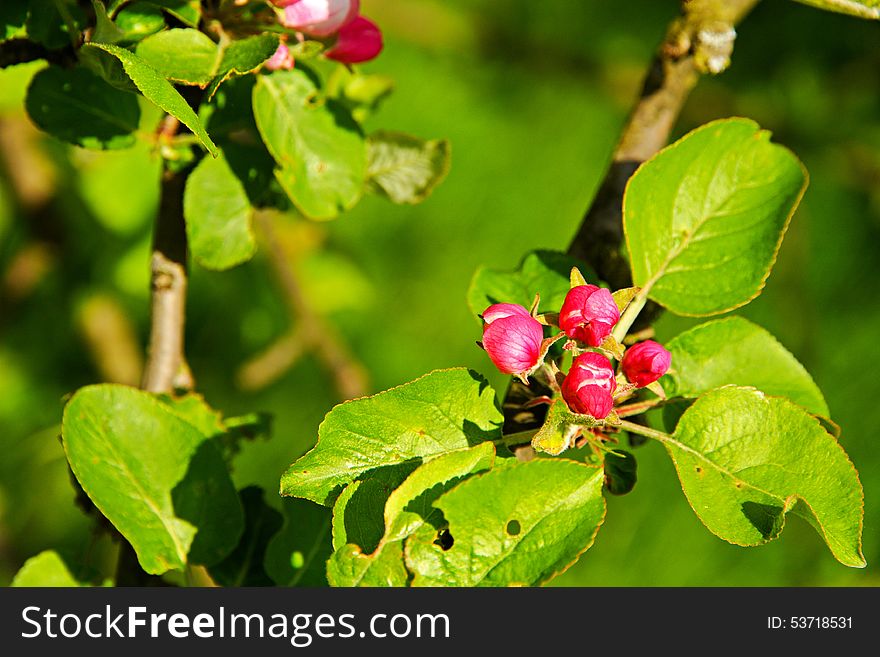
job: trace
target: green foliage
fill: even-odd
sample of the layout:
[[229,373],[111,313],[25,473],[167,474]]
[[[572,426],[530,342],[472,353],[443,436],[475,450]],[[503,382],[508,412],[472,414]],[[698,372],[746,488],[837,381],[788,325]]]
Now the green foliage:
[[23,2],[5,2],[0,5],[0,41],[25,36],[26,32],[25,24],[27,19],[29,7],[27,3]]
[[367,141],[368,164],[367,173],[368,188],[396,203],[417,204],[426,199],[437,185],[445,178],[450,166],[450,148],[447,140],[423,140],[406,134],[382,131],[370,135]]
[[187,28],[176,28],[159,32],[140,41],[136,50],[137,56],[170,81],[190,85],[205,86],[213,79],[218,57],[218,47],[207,35],[197,29]]
[[473,477],[440,496],[434,503],[447,520],[452,546],[437,540],[437,529],[425,524],[406,543],[406,565],[414,573],[412,586],[470,586],[533,585],[545,582],[569,567],[592,543],[605,515],[605,502],[602,495],[603,471],[599,468],[567,460],[536,460],[490,471]]
[[637,463],[633,454],[622,450],[617,450],[605,454],[604,461],[605,485],[607,491],[614,495],[625,495],[632,491],[637,482]]
[[135,96],[111,87],[99,77],[85,68],[79,67],[65,69],[55,66],[49,66],[35,75],[29,87],[25,103],[29,115],[37,126],[61,140],[84,147],[113,149],[130,147],[135,141],[134,132],[137,128],[140,117],[140,110]]
[[751,388],[725,387],[703,395],[680,419],[673,437],[663,441],[673,460],[689,503],[706,526],[719,537],[738,545],[757,545],[778,538],[789,510],[807,520],[819,532],[839,562],[852,567],[865,567],[865,561],[861,551],[861,538],[863,518],[863,491],[855,469],[840,445],[816,420],[799,407],[784,399],[771,397]]
[[96,23],[94,31],[92,35],[92,40],[105,43],[116,43],[122,41],[126,36],[125,32],[114,23],[109,16],[105,7],[101,0],[92,0],[91,4],[95,13]]
[[257,126],[266,145],[276,161],[276,177],[291,200],[304,215],[313,219],[329,219],[352,207],[361,196],[366,176],[366,147],[358,125],[344,108],[330,99],[322,98],[312,79],[303,70],[281,71],[259,77],[253,92],[253,108]]
[[336,407],[329,413],[319,428],[318,444],[289,468],[281,480],[282,495],[301,497],[323,504],[331,504],[344,487],[366,472],[408,463],[415,465],[438,454],[500,437],[501,416],[495,403],[494,394],[485,379],[471,371],[459,368],[432,372],[414,381],[367,398],[347,402]]
[[210,563],[219,559],[236,545],[242,529],[242,512],[225,466],[216,447],[203,432],[149,394],[119,385],[96,385],[80,389],[66,405],[62,425],[62,438],[69,463],[79,483],[97,507],[133,546],[145,571],[156,574],[183,567],[191,560],[196,563]]
[[127,4],[116,14],[114,22],[123,33],[125,41],[138,41],[165,28],[166,24],[162,11],[152,3],[139,1]]
[[[189,252],[207,269],[228,269],[252,257],[251,208],[292,209],[321,220],[351,209],[366,190],[401,204],[422,201],[447,172],[449,144],[388,131],[364,139],[362,129],[394,87],[391,78],[324,61],[322,41],[289,42],[298,69],[274,74],[260,69],[279,41],[258,22],[273,12],[264,2],[237,9],[189,0],[91,2],[34,0],[0,7],[0,38],[26,36],[51,49],[52,65],[34,79],[27,105],[37,126],[71,144],[118,151],[96,155],[41,141],[36,154],[53,159],[47,217],[53,246],[46,277],[34,284],[39,304],[9,296],[11,317],[39,310],[36,323],[4,323],[0,363],[0,420],[13,424],[0,492],[0,531],[30,537],[30,527],[77,522],[90,528],[94,519],[65,512],[70,497],[67,464],[57,459],[56,428],[25,434],[53,423],[52,402],[83,381],[104,375],[94,351],[118,340],[68,337],[65,300],[101,296],[126,307],[135,343],[146,334],[146,293],[147,223],[157,212],[160,170],[186,179],[184,205]],[[86,494],[132,544],[151,573],[202,563],[221,586],[544,584],[590,546],[604,514],[603,494],[628,494],[637,482],[635,457],[617,448],[618,417],[602,421],[572,414],[559,398],[551,400],[546,422],[534,435],[502,436],[499,404],[485,380],[465,369],[440,371],[385,393],[336,406],[324,419],[317,446],[293,465],[282,481],[283,491],[306,499],[276,499],[250,483],[272,484],[283,448],[300,455],[311,443],[311,427],[331,402],[316,362],[308,362],[268,392],[227,393],[227,405],[275,404],[292,445],[245,442],[267,432],[264,414],[225,419],[197,394],[154,396],[119,386],[84,387],[67,405],[62,432],[71,467]],[[367,361],[373,381],[384,385],[440,363],[484,360],[450,310],[462,264],[564,240],[581,210],[599,167],[612,143],[602,128],[620,120],[607,92],[559,95],[560,77],[518,73],[516,59],[468,70],[439,52],[427,57],[398,37],[398,75],[420,90],[393,118],[432,135],[448,123],[463,151],[459,187],[432,199],[438,222],[388,205],[348,227],[279,221],[278,234],[313,311],[334,321]],[[766,330],[731,317],[691,329],[669,342],[674,370],[662,381],[670,400],[660,401],[656,387],[618,403],[657,404],[679,425],[672,437],[622,420],[631,441],[641,433],[664,443],[678,466],[684,491],[711,531],[738,544],[759,544],[778,536],[788,510],[812,522],[841,562],[861,566],[861,492],[856,474],[829,431],[828,404],[804,368]],[[681,314],[713,314],[746,302],[760,292],[806,178],[796,160],[747,120],[735,119],[698,129],[642,167],[627,192],[628,245],[639,288],[614,292],[619,307],[639,309],[647,295]],[[291,323],[262,282],[262,262],[218,276],[195,269],[190,280],[187,359],[212,398],[231,370]],[[850,281],[864,279],[868,239],[861,240],[847,274],[810,266],[804,288],[827,290],[817,307],[832,300],[840,317],[774,327],[796,353],[808,355],[842,423],[854,407],[862,418],[865,375],[843,363],[839,335],[871,347],[870,309]],[[499,301],[530,306],[538,291],[549,322],[568,290],[572,265],[600,284],[581,264],[561,254],[537,250],[514,273],[482,268],[467,295],[474,314]],[[650,565],[674,577],[667,546],[680,544],[674,504],[653,507],[637,494],[630,513],[602,549],[631,566],[653,545],[665,546]],[[800,122],[832,132],[840,127],[819,112],[825,93],[800,62],[781,74],[787,84],[775,99],[810,98],[809,113],[786,99],[783,127],[775,103],[766,120],[795,145]],[[6,289],[34,244],[14,220],[20,205],[14,184],[0,186],[0,268]],[[551,4],[510,33],[523,51],[555,52],[568,27]],[[590,26],[576,37],[590,61],[614,60],[606,79],[622,81],[647,49],[610,47],[611,39]],[[78,584],[54,551],[29,560],[15,581]],[[37,479],[45,499],[66,501],[40,507],[10,485],[29,460],[54,471]],[[820,187],[826,210],[806,214],[810,239],[799,238],[799,256],[827,245],[820,219],[838,200]],[[14,106],[36,67],[20,66],[2,74],[3,109]],[[761,319],[793,316],[780,292],[749,310]],[[518,463],[504,447],[529,443],[539,451],[571,457]],[[871,85],[842,93],[840,107],[871,107]],[[164,113],[137,98],[138,93],[179,119],[195,133],[159,130]],[[789,540],[786,554],[807,563],[815,551]],[[687,125],[724,103],[716,98],[683,117]],[[469,67],[461,35],[442,40]],[[602,581],[622,581],[629,569],[600,569]],[[380,309],[372,305],[372,290],[395,290]],[[564,371],[568,357],[559,344],[549,358]],[[767,564],[782,548],[776,544],[753,557]],[[762,94],[755,92],[744,100],[761,117]],[[873,3],[815,2],[857,11]],[[848,299],[858,294],[858,315],[840,313]],[[546,29],[555,47],[535,42],[535,30]],[[832,152],[828,161],[851,164],[852,153]],[[661,340],[677,320],[667,317],[656,328]],[[639,467],[663,467],[649,449]],[[659,481],[648,497],[669,502]],[[20,336],[39,336],[40,356]],[[219,158],[201,157],[197,139]],[[43,177],[38,158],[23,161]],[[473,191],[493,189],[481,204]],[[851,185],[860,174],[841,168]],[[874,137],[859,129],[868,151]],[[637,529],[639,549],[626,544]]]
[[[85,25],[85,15],[74,0],[29,0],[29,11],[26,23],[26,32],[29,39],[51,49],[58,49],[69,45],[77,39],[77,32]],[[15,4],[7,2],[3,4]]]
[[53,550],[46,550],[26,561],[13,579],[11,586],[16,587],[78,587],[82,585],[71,573],[61,557]]
[[264,561],[266,571],[274,582],[280,586],[327,586],[326,563],[332,552],[331,538],[331,509],[304,500],[287,498],[283,500],[283,512],[285,520],[281,530],[274,536],[268,545]]
[[98,48],[116,57],[122,64],[124,69],[138,89],[146,98],[171,115],[178,119],[195,134],[213,156],[217,156],[218,152],[217,148],[202,126],[199,118],[183,98],[164,77],[134,53],[115,45],[91,43],[85,45],[82,49]]
[[149,0],[151,4],[161,8],[178,20],[190,27],[198,27],[202,12],[200,0]]
[[417,467],[417,463],[407,462],[392,467],[380,468],[351,483],[340,493],[333,507],[332,544],[335,550],[347,544],[356,544],[367,552],[371,552],[377,548],[384,534],[383,509],[389,496]]
[[572,413],[565,402],[561,398],[555,397],[548,410],[546,418],[543,424],[533,437],[531,443],[536,450],[555,456],[560,454],[571,447],[575,438],[585,429],[603,426],[604,422],[587,415],[581,415]]
[[244,530],[235,549],[221,561],[208,569],[213,581],[223,586],[271,586],[273,582],[266,572],[264,561],[269,542],[279,531],[283,522],[281,514],[265,503],[263,491],[260,487],[251,486],[240,491],[241,504],[244,510]]
[[677,314],[701,316],[724,312],[745,304],[759,294],[769,274],[788,223],[806,187],[807,173],[792,152],[769,141],[769,132],[761,131],[755,122],[739,118],[714,121],[691,132],[641,166],[629,181],[624,198],[624,227],[635,285],[649,289],[649,297]]
[[230,42],[222,51],[222,58],[212,69],[212,79],[207,91],[208,99],[212,98],[221,84],[234,77],[256,71],[276,50],[279,42],[278,37],[272,34],[262,34]]
[[597,282],[595,276],[588,267],[578,260],[562,253],[541,250],[529,253],[525,256],[517,269],[512,271],[499,270],[482,267],[475,272],[467,293],[468,305],[474,315],[479,315],[490,305],[497,303],[516,303],[529,309],[537,293],[541,296],[540,311],[559,310],[570,287],[569,275],[572,267],[578,267],[583,274],[592,281]]
[[227,269],[250,259],[256,250],[256,243],[251,228],[252,209],[244,187],[231,169],[225,157],[221,155],[216,159],[205,157],[188,177],[184,197],[184,209],[189,245],[195,259],[206,268],[219,270]]
[[829,410],[822,394],[808,373],[792,354],[767,331],[743,318],[733,316],[704,323],[681,334],[670,341],[667,346],[672,355],[673,369],[662,381],[668,395],[695,398],[718,387],[730,384],[754,387],[769,395],[786,397],[815,415],[828,416]]
[[376,74],[367,74],[353,71],[346,67],[339,66],[329,78],[326,84],[328,96],[332,97],[349,109],[354,117],[359,123],[363,123],[376,112],[381,102],[390,96],[394,88],[394,81],[390,77]]
[[[432,504],[436,499],[470,475],[491,468],[496,457],[493,443],[484,443],[473,447],[450,452],[426,462],[413,471],[397,488],[385,495],[378,508],[385,510],[379,520],[380,531],[374,545],[350,539],[349,533],[334,542],[335,551],[328,563],[328,580],[332,586],[405,586],[411,578],[404,564],[404,541],[425,524],[438,529],[443,523],[442,513]],[[334,510],[334,520],[343,497],[348,490],[363,482],[357,481],[350,485],[340,497]],[[372,477],[363,483],[374,481]]]

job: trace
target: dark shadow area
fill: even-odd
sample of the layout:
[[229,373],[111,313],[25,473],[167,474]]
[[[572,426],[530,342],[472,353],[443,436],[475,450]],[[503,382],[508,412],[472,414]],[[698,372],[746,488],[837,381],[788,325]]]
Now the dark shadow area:
[[784,509],[780,507],[747,501],[742,504],[742,510],[743,514],[761,534],[763,538],[768,539],[777,536],[782,529],[784,522]]

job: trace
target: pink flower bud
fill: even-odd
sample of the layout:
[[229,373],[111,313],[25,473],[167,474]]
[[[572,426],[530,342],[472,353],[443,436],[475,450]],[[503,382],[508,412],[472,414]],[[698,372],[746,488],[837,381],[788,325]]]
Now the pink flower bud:
[[482,315],[482,318],[486,324],[490,324],[497,319],[513,316],[530,317],[529,311],[521,305],[508,303],[495,304],[487,308]]
[[538,321],[531,317],[528,310],[515,304],[496,304],[486,309],[482,316],[485,322],[482,343],[490,358],[499,370],[508,374],[525,375],[540,362],[543,337],[543,327]]
[[593,352],[586,352],[575,359],[569,372],[562,384],[561,389],[563,397],[571,410],[576,413],[590,415],[597,419],[604,419],[610,412],[613,406],[613,394],[617,385],[614,371],[609,360],[603,355]]
[[325,57],[347,64],[363,62],[373,59],[380,53],[383,47],[382,33],[376,24],[361,16],[359,16],[339,30],[337,42],[325,52]]
[[646,340],[630,347],[624,355],[621,365],[623,371],[627,379],[638,387],[644,387],[657,380],[669,369],[671,361],[671,353],[656,341]]
[[611,333],[613,327],[620,318],[619,310],[610,292],[606,289],[591,285],[582,285],[571,288],[565,299],[559,315],[559,326],[568,336],[594,347],[599,346]]
[[293,68],[295,63],[292,53],[284,43],[280,43],[274,54],[263,64],[269,70],[276,70],[283,69],[288,70]]
[[313,36],[324,37],[332,35],[356,19],[359,9],[359,0],[295,0],[284,5],[276,1],[277,6],[284,6],[284,14],[281,21],[286,27],[292,28]]

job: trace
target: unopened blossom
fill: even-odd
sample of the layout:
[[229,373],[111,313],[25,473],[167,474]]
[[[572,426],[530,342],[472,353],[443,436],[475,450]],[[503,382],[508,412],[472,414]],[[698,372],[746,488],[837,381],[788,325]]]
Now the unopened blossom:
[[671,353],[660,344],[652,340],[646,340],[630,347],[624,355],[621,365],[624,374],[629,381],[639,387],[644,387],[656,381],[667,372],[671,363]]
[[270,70],[279,70],[281,69],[288,70],[293,68],[295,63],[293,55],[287,46],[282,41],[279,45],[274,54],[265,62],[264,66]]
[[559,314],[559,326],[568,336],[594,347],[599,346],[611,333],[614,326],[620,318],[619,310],[610,292],[606,289],[591,285],[579,285],[569,290]]
[[589,415],[597,419],[605,419],[613,408],[613,394],[616,388],[615,372],[608,358],[596,352],[586,352],[576,358],[562,384],[561,389],[563,397],[570,409],[575,413]]
[[497,368],[504,373],[525,376],[537,366],[542,357],[541,350],[543,338],[543,326],[529,314],[529,310],[515,304],[496,304],[487,308],[482,315],[484,322],[482,345]]
[[313,36],[322,37],[331,36],[356,19],[359,11],[359,0],[296,0],[282,5],[277,0],[276,5],[285,7],[281,21],[285,26]]
[[350,64],[368,61],[378,56],[384,46],[381,31],[376,24],[362,16],[359,16],[339,30],[336,43],[324,53],[325,57],[344,63]]

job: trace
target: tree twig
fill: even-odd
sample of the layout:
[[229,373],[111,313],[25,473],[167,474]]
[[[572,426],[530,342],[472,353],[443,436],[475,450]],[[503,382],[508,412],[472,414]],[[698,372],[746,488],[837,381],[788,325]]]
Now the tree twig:
[[171,391],[183,364],[185,309],[187,282],[186,255],[187,251],[185,227],[183,220],[182,199],[185,177],[179,173],[167,170],[163,171],[160,207],[155,228],[153,250],[151,258],[151,323],[147,362],[141,385],[144,390],[160,393]]

